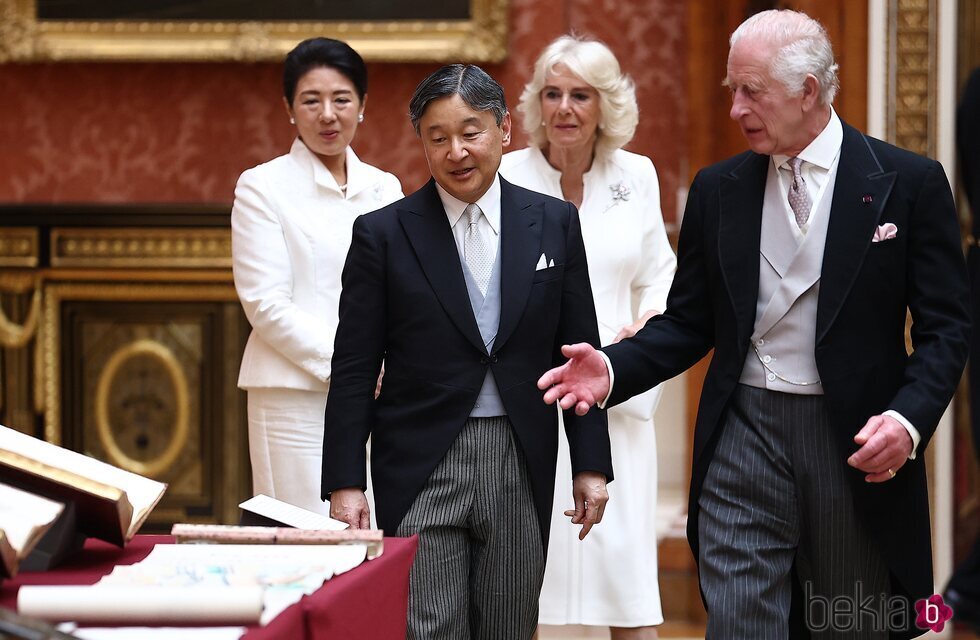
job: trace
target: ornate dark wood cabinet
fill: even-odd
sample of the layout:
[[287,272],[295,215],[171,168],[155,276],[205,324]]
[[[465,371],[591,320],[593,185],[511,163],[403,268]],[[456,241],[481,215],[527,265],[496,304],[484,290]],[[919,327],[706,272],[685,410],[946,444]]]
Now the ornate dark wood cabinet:
[[240,357],[249,330],[232,283],[228,209],[211,206],[0,206],[0,423],[168,483],[170,488],[143,530],[167,529],[172,522],[237,522],[239,501],[250,494],[244,395],[236,386]]

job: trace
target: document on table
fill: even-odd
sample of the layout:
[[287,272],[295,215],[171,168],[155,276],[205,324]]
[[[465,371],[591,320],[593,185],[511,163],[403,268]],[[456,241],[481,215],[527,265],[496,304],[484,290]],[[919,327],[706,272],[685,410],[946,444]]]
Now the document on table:
[[[355,568],[366,559],[367,545],[261,545],[159,544],[139,563],[117,567],[95,585],[82,587],[21,587],[18,606],[21,611],[46,620],[102,623],[117,622],[128,624],[166,624],[179,621],[201,624],[267,624],[283,610],[320,587],[325,580]],[[194,600],[208,605],[196,616]],[[217,606],[216,602],[227,602],[226,612]],[[205,592],[209,596],[197,598],[193,594]]]
[[185,587],[195,586],[262,587],[264,591],[263,610],[260,623],[266,624],[301,597],[315,592],[325,581],[360,565],[366,558],[366,545],[325,546],[321,545],[179,545],[159,544],[142,561],[133,565],[117,567],[100,581],[98,585],[143,585]]

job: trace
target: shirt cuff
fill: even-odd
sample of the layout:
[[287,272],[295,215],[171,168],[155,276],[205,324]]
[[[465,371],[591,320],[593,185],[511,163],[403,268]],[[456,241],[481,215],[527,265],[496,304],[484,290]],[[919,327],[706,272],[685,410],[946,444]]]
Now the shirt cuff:
[[911,453],[907,458],[911,460],[916,460],[917,449],[921,440],[921,437],[918,431],[903,415],[896,411],[892,410],[886,410],[883,415],[891,417],[901,423],[908,432],[912,440],[913,444]]
[[609,380],[609,391],[603,400],[597,403],[597,407],[604,410],[612,393],[614,381],[614,375],[610,360],[607,355],[600,350],[596,351],[605,363],[607,369]]

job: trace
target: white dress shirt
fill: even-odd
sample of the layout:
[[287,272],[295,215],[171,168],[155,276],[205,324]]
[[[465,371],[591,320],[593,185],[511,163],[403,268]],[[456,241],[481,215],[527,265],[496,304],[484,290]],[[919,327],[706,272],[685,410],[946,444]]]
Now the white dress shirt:
[[[819,202],[832,176],[836,176],[843,136],[842,124],[832,108],[829,122],[821,132],[797,157],[803,161],[800,168],[804,183],[812,203]],[[788,194],[793,182],[793,173],[789,163],[791,157],[777,154],[770,157],[779,177],[779,189],[784,202],[788,202]],[[784,207],[791,222],[790,226],[799,242],[818,214],[816,206],[811,210],[810,217],[801,231],[790,207]]]
[[[483,213],[478,222],[477,231],[482,237],[491,254],[496,257],[499,243],[501,208],[501,193],[499,175],[495,175],[493,182],[484,195],[474,203],[479,206]],[[442,186],[436,183],[436,187],[451,227],[462,265],[466,265],[464,249],[465,234],[468,226],[468,220],[462,219],[465,208],[470,203],[461,201],[448,193]]]

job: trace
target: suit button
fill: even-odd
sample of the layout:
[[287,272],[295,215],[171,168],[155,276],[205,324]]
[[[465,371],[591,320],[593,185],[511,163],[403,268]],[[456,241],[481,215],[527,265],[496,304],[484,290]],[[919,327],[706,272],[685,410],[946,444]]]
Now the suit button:
[[495,355],[494,355],[490,357],[490,362],[495,364],[496,363],[498,362],[498,357]]
[[757,345],[755,346],[761,347],[765,344],[765,340],[763,339],[759,339],[755,344]]
[[775,381],[776,377],[774,373],[769,373],[767,376],[768,381],[773,382],[771,381]]
[[481,365],[486,365],[489,363],[489,359],[486,357],[481,357],[480,362]]
[[767,364],[771,362],[772,358],[770,355],[765,355],[764,357],[763,355],[762,361]]

